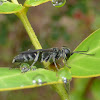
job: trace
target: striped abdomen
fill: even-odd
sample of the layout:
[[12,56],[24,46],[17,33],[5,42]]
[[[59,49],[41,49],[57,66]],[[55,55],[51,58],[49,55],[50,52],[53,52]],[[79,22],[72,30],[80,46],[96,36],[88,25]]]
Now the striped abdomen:
[[19,62],[26,62],[34,60],[36,56],[36,53],[32,53],[34,54],[20,54],[15,57],[14,58],[12,62],[12,63]]

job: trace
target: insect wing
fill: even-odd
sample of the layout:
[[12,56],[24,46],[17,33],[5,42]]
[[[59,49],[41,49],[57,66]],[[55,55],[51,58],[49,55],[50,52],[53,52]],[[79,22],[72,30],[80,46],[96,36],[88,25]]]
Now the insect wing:
[[52,48],[50,49],[40,49],[36,50],[28,49],[28,51],[21,52],[20,54],[28,54],[40,52],[53,52]]
[[34,59],[35,59],[35,58],[39,52],[40,55],[38,56],[41,56],[41,63],[43,61],[47,61],[45,62],[50,61],[48,60],[52,57],[50,56],[53,52],[53,49],[52,48],[50,49],[41,49],[35,50],[29,49],[26,51],[20,53],[20,54],[25,56],[25,57],[29,59],[27,60],[31,60],[30,61]]
[[42,55],[41,62],[43,61],[47,61],[45,62],[49,61],[52,55],[52,52],[48,51],[50,52],[42,52]]
[[34,51],[31,50],[27,50],[29,51],[24,51],[19,54],[26,54],[37,53],[33,50]]

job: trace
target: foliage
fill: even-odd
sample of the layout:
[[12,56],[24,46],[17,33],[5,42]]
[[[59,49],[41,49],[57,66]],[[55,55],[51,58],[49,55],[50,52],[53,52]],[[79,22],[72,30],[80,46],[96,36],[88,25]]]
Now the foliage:
[[100,41],[99,43],[100,39],[99,37],[100,35],[100,29],[99,29],[92,34],[77,47],[75,51],[88,51],[85,53],[89,54],[93,54],[92,55],[76,54],[75,54],[71,56],[69,62],[68,60],[69,64],[68,65],[72,67],[71,70],[73,76],[76,77],[93,77],[100,76],[99,67],[100,69],[99,64],[100,66],[99,61],[99,56],[100,58],[99,49],[99,45]]
[[[57,72],[52,71],[45,69],[37,69],[34,71],[30,71],[26,73],[20,73],[22,72],[18,69],[7,70],[9,69],[7,68],[0,68],[0,81],[1,79],[0,91],[11,90],[22,89],[36,87],[47,85],[60,84],[61,84],[62,87],[63,80],[64,81],[62,77],[64,76],[66,79],[67,77],[68,83],[71,79],[71,77],[76,78],[83,78],[95,77],[100,76],[99,65],[99,45],[100,29],[99,29],[93,33],[80,44],[75,50],[76,51],[88,51],[85,53],[89,54],[93,54],[92,56],[88,55],[79,54],[75,54],[71,56],[67,63],[71,68],[72,69],[66,69],[65,66]],[[49,36],[46,41],[45,44],[47,47],[56,42],[59,42],[59,38],[60,38],[65,42],[69,42],[70,39],[71,41],[71,33],[69,36],[68,32],[69,30],[64,27],[63,24],[59,24],[60,19],[61,21],[63,20],[63,16],[71,16],[71,18],[74,18],[81,22],[82,21],[86,22],[85,23],[85,25],[90,25],[90,21],[88,17],[86,15],[89,11],[88,6],[88,2],[85,0],[78,0],[76,4],[68,4],[68,10],[64,10],[62,14],[62,15],[58,12],[57,11],[51,19],[54,21],[48,25],[51,29],[48,36]],[[19,4],[16,0],[12,0],[12,2],[7,1],[5,2],[1,2],[0,7],[0,13],[3,14],[11,14],[13,13],[19,17],[24,25],[25,28],[35,48],[38,49],[42,48],[40,44],[34,34],[34,32],[31,27],[28,21],[26,16],[26,12],[27,12],[29,7],[36,6],[37,6],[46,2],[50,1],[52,0],[26,0],[24,4],[24,5]],[[90,79],[82,79],[74,80],[75,86],[76,88],[71,93],[71,99],[74,100],[89,100],[86,95],[88,90],[87,89],[88,85],[91,81],[92,78]],[[95,99],[95,100],[99,100],[99,83],[98,85],[99,79],[96,79],[91,86],[90,88],[89,86],[89,90],[91,90]],[[1,37],[0,42],[0,44],[6,44],[8,34],[8,30],[7,23],[5,25],[3,22],[1,26],[2,30],[0,36]],[[60,90],[64,91],[64,90],[61,86],[60,88],[56,87],[55,90],[58,90],[59,95],[61,96],[61,91],[60,93],[59,88]],[[38,79],[38,75],[39,77],[39,79],[43,80],[43,84],[39,84]],[[22,38],[26,36],[24,35],[17,39],[21,40],[25,40],[26,39]],[[25,41],[25,44],[29,46],[30,44],[31,43],[27,40],[28,42]],[[13,43],[9,42],[7,43],[11,45],[12,48]],[[52,43],[48,41],[50,37],[51,39]],[[99,22],[97,21],[96,21],[98,25],[99,27]],[[32,82],[36,82],[34,86]],[[46,63],[44,63],[44,66],[46,66]],[[35,77],[35,81],[33,81],[34,79]],[[13,21],[16,22],[16,20]],[[79,23],[78,23],[79,25],[81,24]],[[78,32],[76,31],[75,31],[76,33]],[[61,85],[56,85],[59,86]],[[72,73],[72,77],[71,75]]]

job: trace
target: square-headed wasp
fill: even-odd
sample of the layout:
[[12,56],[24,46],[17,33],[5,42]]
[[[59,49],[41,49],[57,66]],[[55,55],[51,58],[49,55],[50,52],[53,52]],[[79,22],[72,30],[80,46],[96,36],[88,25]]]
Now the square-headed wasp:
[[73,55],[75,53],[83,54],[88,55],[94,55],[92,54],[83,53],[88,51],[89,50],[85,51],[77,51],[71,52],[70,49],[69,49],[66,47],[61,47],[61,49],[57,48],[43,49],[34,50],[30,49],[26,51],[22,52],[18,55],[15,57],[14,58],[12,62],[13,63],[17,63],[15,62],[21,63],[26,62],[33,61],[32,65],[30,67],[31,70],[32,66],[34,66],[34,65],[38,60],[39,62],[39,58],[40,58],[40,62],[46,61],[44,62],[46,62],[52,59],[57,70],[58,70],[57,63],[56,65],[56,60],[60,60],[58,59],[63,58],[65,62],[66,61],[67,61],[71,55]]

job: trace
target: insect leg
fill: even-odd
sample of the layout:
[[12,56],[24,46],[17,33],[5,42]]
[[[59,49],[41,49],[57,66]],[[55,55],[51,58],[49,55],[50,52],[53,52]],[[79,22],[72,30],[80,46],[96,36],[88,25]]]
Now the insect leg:
[[58,68],[56,62],[55,57],[51,58],[53,59],[54,64],[58,71]]
[[67,63],[67,59],[64,59],[63,61],[64,65],[70,69],[71,67],[67,65],[66,61]]
[[39,52],[37,52],[37,54],[34,60],[34,61],[30,67],[30,69],[31,69],[33,65],[37,62],[39,56]]

